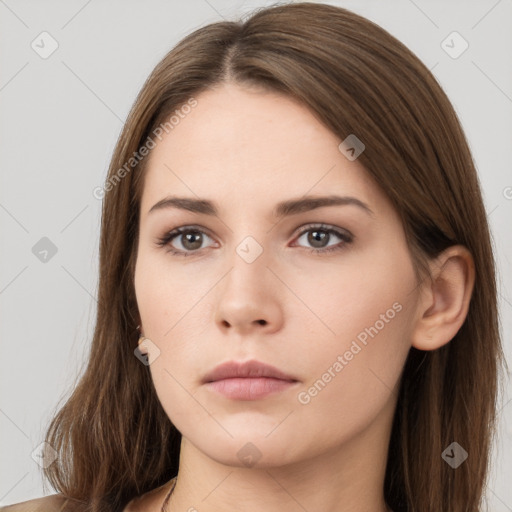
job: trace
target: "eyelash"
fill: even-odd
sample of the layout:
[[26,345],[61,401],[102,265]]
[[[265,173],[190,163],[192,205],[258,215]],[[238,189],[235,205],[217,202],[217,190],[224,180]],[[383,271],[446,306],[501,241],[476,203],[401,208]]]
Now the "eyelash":
[[[307,232],[315,230],[324,232],[335,235],[344,242],[340,245],[336,245],[321,249],[310,248],[299,246],[315,254],[323,254],[335,251],[343,250],[345,246],[353,242],[353,236],[347,232],[341,231],[325,224],[313,224],[304,226],[296,238],[299,238]],[[186,257],[196,255],[202,250],[200,249],[193,251],[183,251],[175,249],[171,246],[171,242],[177,237],[182,234],[191,233],[200,233],[205,234],[211,238],[209,234],[198,227],[190,226],[184,226],[175,229],[167,233],[162,237],[157,239],[156,245],[160,247],[168,246],[166,251],[174,255]]]

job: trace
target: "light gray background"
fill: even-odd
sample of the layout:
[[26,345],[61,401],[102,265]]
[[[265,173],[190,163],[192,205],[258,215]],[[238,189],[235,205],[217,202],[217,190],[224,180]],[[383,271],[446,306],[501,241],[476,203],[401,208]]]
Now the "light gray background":
[[[1,328],[0,465],[0,504],[9,504],[44,495],[39,467],[30,455],[41,442],[45,426],[61,398],[67,396],[87,354],[95,319],[99,234],[101,203],[91,192],[104,182],[111,153],[126,115],[147,75],[167,51],[184,36],[204,24],[234,17],[272,2],[230,2],[223,0],[162,1],[90,0],[44,1],[0,0],[0,145],[1,170],[0,205],[1,247],[0,286]],[[511,362],[512,300],[511,279],[512,157],[512,0],[434,1],[421,0],[359,1],[328,2],[348,8],[380,24],[413,50],[435,74],[456,108],[469,139],[479,171],[499,267],[501,319],[507,360]],[[485,493],[491,511],[512,511],[512,397],[509,372],[505,392],[501,397],[499,446],[495,448],[493,478]],[[49,32],[60,46],[51,56],[44,60],[30,46],[43,30]],[[470,47],[455,60],[440,45],[452,31],[459,31]],[[57,253],[44,264],[31,250],[42,237],[47,237],[57,246]]]

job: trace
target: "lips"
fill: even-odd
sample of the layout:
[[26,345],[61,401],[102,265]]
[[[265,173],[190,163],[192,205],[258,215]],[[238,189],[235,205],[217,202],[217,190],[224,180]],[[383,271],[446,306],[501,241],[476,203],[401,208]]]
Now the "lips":
[[274,367],[255,360],[244,362],[229,361],[218,366],[204,377],[202,383],[209,383],[225,379],[236,378],[270,378],[293,382],[299,382],[295,378]]
[[222,395],[226,398],[233,400],[259,400],[271,395],[283,392],[291,388],[296,386],[299,381],[293,377],[274,367],[254,360],[246,362],[240,363],[233,361],[222,364],[218,366],[204,377],[203,382],[206,388],[215,393]]

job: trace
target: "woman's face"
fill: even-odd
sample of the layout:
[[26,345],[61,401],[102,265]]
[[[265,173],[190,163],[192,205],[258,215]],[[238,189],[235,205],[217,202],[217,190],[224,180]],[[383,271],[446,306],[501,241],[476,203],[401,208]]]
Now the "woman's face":
[[[153,150],[148,164],[141,204],[140,231],[135,277],[135,290],[155,388],[165,412],[184,437],[209,458],[230,465],[283,465],[346,447],[372,430],[378,435],[388,436],[395,403],[397,386],[409,348],[416,313],[417,285],[400,218],[357,159],[351,160],[338,147],[342,140],[327,129],[305,108],[286,96],[228,84],[197,96],[195,107],[183,109]],[[257,361],[280,369],[290,380],[244,378],[205,383],[204,379],[219,363]],[[196,211],[170,204],[154,208],[157,203],[170,198],[186,198]],[[353,197],[340,203],[313,208],[312,198]],[[176,228],[191,230],[167,239],[167,246],[157,244]]]

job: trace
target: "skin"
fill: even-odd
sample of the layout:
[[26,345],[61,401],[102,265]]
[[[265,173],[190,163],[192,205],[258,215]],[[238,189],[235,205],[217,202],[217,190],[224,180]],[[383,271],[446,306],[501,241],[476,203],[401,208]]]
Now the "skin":
[[[451,247],[432,263],[434,280],[418,284],[399,215],[358,160],[350,161],[337,148],[342,140],[321,124],[311,112],[285,95],[228,83],[197,96],[198,105],[158,142],[149,158],[142,199],[135,286],[143,333],[151,342],[142,351],[156,356],[149,369],[162,407],[183,436],[178,481],[169,503],[169,510],[231,511],[295,511],[312,510],[358,512],[388,510],[384,501],[383,488],[388,445],[400,377],[410,346],[431,351],[449,342],[464,322],[474,281],[472,258],[462,246]],[[273,365],[300,381],[285,391],[255,401],[231,400],[206,388],[200,380],[217,365],[228,360],[246,361],[252,358]],[[351,359],[307,404],[299,402],[298,393],[307,391],[349,349],[362,331],[374,325],[395,303],[402,307]],[[372,215],[356,205],[328,206],[278,219],[271,214],[277,202],[306,195],[324,196],[334,194],[354,197],[369,205]],[[172,208],[147,213],[154,204],[170,195],[213,200],[219,207],[218,217]],[[203,240],[196,251],[182,234],[168,243],[177,250],[193,253],[186,257],[173,255],[155,241],[177,227],[192,225],[203,230]],[[315,228],[301,235],[303,226],[322,223],[354,235],[350,244],[330,233],[322,243],[311,238]],[[235,249],[249,235],[263,251],[251,264],[242,258]],[[168,486],[128,510],[159,511]],[[249,467],[236,453],[250,442],[257,448],[257,462]],[[315,254],[309,249],[339,246],[340,250]]]

